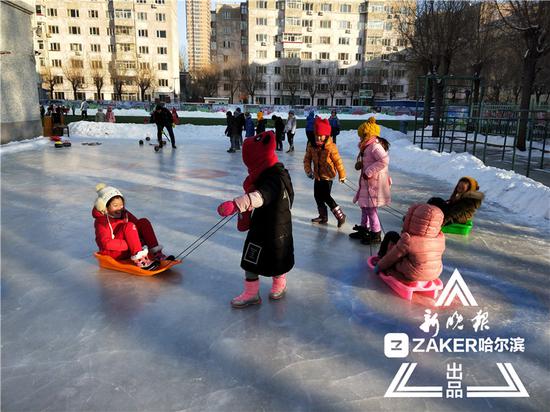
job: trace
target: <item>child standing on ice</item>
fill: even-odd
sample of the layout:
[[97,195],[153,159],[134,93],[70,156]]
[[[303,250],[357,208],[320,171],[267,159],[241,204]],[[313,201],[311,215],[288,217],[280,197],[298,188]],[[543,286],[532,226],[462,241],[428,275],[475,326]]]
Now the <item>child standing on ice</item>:
[[275,154],[276,139],[272,130],[256,136],[245,138],[242,149],[243,163],[247,166],[249,174],[243,184],[245,194],[234,199],[220,204],[217,210],[221,216],[229,216],[239,212],[238,229],[242,231],[249,231],[244,245],[241,266],[245,271],[244,291],[230,302],[235,309],[262,303],[259,293],[260,284],[259,275],[272,278],[272,286],[269,298],[276,300],[282,298],[286,291],[286,274],[294,265],[294,254],[291,215],[291,209],[294,197],[293,186],[288,172]]
[[105,116],[105,119],[107,122],[114,123],[116,122],[114,113],[112,109],[112,106],[108,106]]
[[[315,144],[308,143],[304,159],[304,171],[309,178],[314,179],[314,195],[318,210],[319,216],[310,220],[315,223],[324,224],[328,223],[328,217],[327,204],[338,221],[338,227],[341,227],[345,222],[346,217],[341,208],[331,196],[331,192],[333,180],[338,172],[340,182],[344,183],[346,179],[346,174],[345,169],[337,148],[330,137],[331,131],[331,127],[327,119],[322,119],[317,117],[314,124],[315,136]],[[313,162],[313,171],[311,166]]]
[[374,269],[376,273],[383,271],[386,275],[390,275],[401,281],[409,282],[414,281],[428,281],[437,279],[443,270],[442,259],[445,248],[445,237],[441,230],[444,216],[441,210],[435,206],[426,204],[417,204],[410,207],[405,217],[401,234],[392,231],[387,233],[382,241],[378,255],[379,259]]
[[360,125],[357,132],[360,139],[359,146],[360,151],[355,168],[361,171],[358,190],[353,199],[353,203],[358,203],[362,211],[361,224],[354,226],[355,232],[348,235],[354,239],[361,239],[361,243],[367,245],[381,242],[381,226],[376,208],[391,203],[390,189],[391,183],[388,169],[389,161],[388,149],[390,144],[385,140],[379,137],[380,129],[374,117],[370,117],[367,122]]
[[460,178],[450,198],[446,201],[440,198],[432,198],[427,202],[438,207],[444,212],[444,220],[443,225],[455,223],[464,224],[473,218],[476,211],[481,205],[485,195],[479,191],[479,184],[473,177],[465,176]]
[[162,252],[162,246],[158,243],[155,233],[149,220],[144,218],[138,219],[125,208],[125,201],[123,195],[118,189],[101,183],[96,186],[97,196],[92,213],[94,220],[96,242],[99,248],[99,254],[110,256],[117,260],[131,259],[137,266],[146,270],[155,270],[159,265],[159,261],[167,258]]

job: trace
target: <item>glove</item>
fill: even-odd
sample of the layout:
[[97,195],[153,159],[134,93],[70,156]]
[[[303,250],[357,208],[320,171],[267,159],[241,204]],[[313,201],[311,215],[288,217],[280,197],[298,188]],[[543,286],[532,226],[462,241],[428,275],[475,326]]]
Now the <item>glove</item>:
[[342,184],[346,182],[347,180],[347,178],[343,177],[345,178],[340,178],[340,183],[342,183]]
[[238,212],[238,209],[234,201],[227,201],[222,203],[218,206],[217,211],[219,215],[224,217],[232,215],[237,212]]
[[307,174],[307,177],[313,180],[314,178],[314,174],[310,172],[311,173]]
[[379,266],[377,265],[379,264],[376,264],[373,270],[375,274],[379,274],[380,270]]
[[242,213],[241,212],[238,216],[237,227],[238,231],[243,232],[249,230],[250,226],[251,218],[251,214],[250,210]]

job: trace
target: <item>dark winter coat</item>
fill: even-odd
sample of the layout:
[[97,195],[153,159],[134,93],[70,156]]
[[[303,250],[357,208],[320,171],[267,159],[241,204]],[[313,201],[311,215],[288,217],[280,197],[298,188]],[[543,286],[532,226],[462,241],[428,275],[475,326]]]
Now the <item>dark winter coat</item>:
[[158,126],[162,126],[164,127],[169,126],[171,127],[173,123],[173,119],[172,114],[167,108],[164,107],[163,106],[159,112],[155,111],[154,110],[151,116],[151,123],[155,123]]
[[275,115],[274,122],[276,138],[279,142],[280,141],[284,140],[284,132],[285,126],[283,121],[281,117]]
[[314,130],[314,125],[315,117],[314,112],[310,112],[307,117],[306,120],[306,132],[308,131],[313,132]]
[[289,173],[280,162],[263,171],[254,184],[254,188],[260,192],[264,202],[261,207],[254,209],[251,218],[250,228],[244,245],[241,266],[244,270],[268,277],[281,275],[291,270],[294,265],[294,252],[292,231],[291,208],[294,197],[293,187]]
[[263,119],[257,121],[256,132],[256,134],[261,134],[259,133],[265,132],[266,126],[266,119],[265,119],[261,118]]
[[455,223],[465,224],[467,221],[472,219],[476,211],[481,205],[484,195],[482,192],[476,191],[467,191],[461,196],[449,201],[447,205],[443,208],[444,216],[444,225]]
[[250,117],[245,117],[245,136],[248,137],[254,136],[255,134],[254,126],[252,118],[249,116]]
[[237,134],[241,135],[245,127],[245,117],[243,113],[239,112],[235,112],[234,118],[236,122],[236,127],[238,128],[238,132]]
[[338,117],[336,116],[332,117],[332,116],[328,118],[329,122],[330,126],[331,124],[331,136],[335,136],[339,135],[340,131],[340,123]]
[[240,136],[241,134],[242,129],[239,125],[239,123],[237,118],[231,115],[229,115],[226,120],[227,124],[226,131],[225,129],[225,134],[228,136]]

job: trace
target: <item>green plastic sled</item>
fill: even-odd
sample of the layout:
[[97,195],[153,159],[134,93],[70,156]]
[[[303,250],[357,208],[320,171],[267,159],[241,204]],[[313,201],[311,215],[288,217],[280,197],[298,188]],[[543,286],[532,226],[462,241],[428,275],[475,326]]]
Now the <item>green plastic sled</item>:
[[443,226],[442,225],[441,232],[449,234],[468,235],[472,229],[474,223],[470,220],[464,224],[454,223],[449,225]]

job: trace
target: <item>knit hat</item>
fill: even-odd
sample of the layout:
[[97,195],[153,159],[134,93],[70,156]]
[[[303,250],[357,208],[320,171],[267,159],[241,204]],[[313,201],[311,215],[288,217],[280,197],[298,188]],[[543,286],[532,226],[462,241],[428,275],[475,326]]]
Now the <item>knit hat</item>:
[[468,181],[470,185],[470,187],[469,191],[476,191],[480,189],[478,182],[472,177],[466,176],[464,176],[459,179],[459,183],[462,180]]
[[114,197],[119,196],[124,198],[121,192],[117,189],[113,187],[109,186],[103,183],[96,184],[96,190],[98,197],[95,202],[95,207],[99,212],[103,213],[106,211],[107,203]]
[[328,119],[323,119],[319,117],[315,118],[314,126],[315,134],[318,136],[322,135],[325,136],[330,136],[331,134],[331,127],[329,122]]
[[247,166],[249,174],[248,178],[248,183],[253,184],[264,170],[274,165],[278,162],[278,158],[275,152],[276,144],[275,134],[271,131],[267,131],[255,136],[246,138],[243,143],[242,148],[242,156],[244,164]]
[[362,139],[367,136],[367,134],[373,135],[376,136],[380,136],[380,129],[379,125],[376,124],[376,120],[375,117],[370,117],[368,120],[360,125],[357,131],[359,137]]

